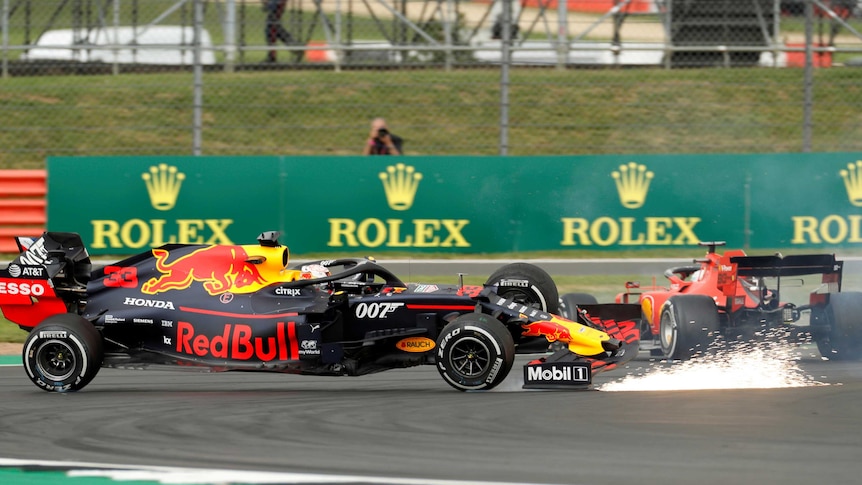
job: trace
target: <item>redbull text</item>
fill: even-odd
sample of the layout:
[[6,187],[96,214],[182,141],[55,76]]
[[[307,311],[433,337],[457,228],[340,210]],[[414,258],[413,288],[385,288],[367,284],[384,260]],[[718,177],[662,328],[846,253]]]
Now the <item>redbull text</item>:
[[211,337],[195,332],[195,328],[191,323],[180,321],[177,324],[176,352],[201,357],[209,357],[221,359],[250,361],[255,360],[266,362],[274,360],[294,360],[299,358],[299,348],[295,333],[295,322],[277,322],[275,335],[264,336],[255,336],[252,326],[244,324],[225,324],[222,334]]

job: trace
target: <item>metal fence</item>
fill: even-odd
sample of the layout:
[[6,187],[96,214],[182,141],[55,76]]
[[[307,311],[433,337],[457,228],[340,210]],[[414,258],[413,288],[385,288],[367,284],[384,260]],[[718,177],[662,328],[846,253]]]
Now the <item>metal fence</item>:
[[385,117],[391,131],[404,138],[404,154],[532,154],[862,151],[862,11],[853,0],[267,0],[1,0],[0,168],[42,166],[47,155],[138,155],[361,154],[374,117]]

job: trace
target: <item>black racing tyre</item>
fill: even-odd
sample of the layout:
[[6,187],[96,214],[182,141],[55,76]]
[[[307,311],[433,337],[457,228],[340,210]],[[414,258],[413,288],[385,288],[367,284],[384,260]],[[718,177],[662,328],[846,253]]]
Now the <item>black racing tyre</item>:
[[718,335],[720,328],[720,320],[718,311],[712,298],[705,295],[679,295],[669,298],[662,308],[659,333],[661,349],[666,358],[672,360],[686,360],[697,354],[706,352],[710,344],[714,342]]
[[581,305],[587,305],[598,304],[598,300],[593,295],[585,293],[568,293],[560,296],[560,303],[559,307],[560,315],[570,320],[577,321],[578,317],[576,308]]
[[485,286],[497,286],[496,293],[505,298],[510,298],[516,301],[542,310],[551,313],[557,314],[559,310],[559,296],[557,287],[550,275],[542,269],[529,263],[513,263],[504,266],[495,271],[486,281]]
[[515,353],[514,343],[511,335],[504,325],[489,315],[478,313],[469,313],[460,316],[444,327],[437,340],[436,366],[443,379],[454,388],[462,391],[489,390],[501,383],[508,375],[513,365]]
[[54,315],[47,318],[33,329],[24,343],[23,352],[23,362],[26,373],[33,383],[44,390],[54,392],[70,392],[79,390],[88,384],[97,374],[102,364],[104,351],[101,335],[91,323],[78,315],[66,313]]
[[833,293],[829,295],[829,303],[826,308],[826,313],[830,328],[827,337],[818,339],[817,346],[822,356],[831,360],[859,360],[862,356],[862,292],[845,292],[843,293]]

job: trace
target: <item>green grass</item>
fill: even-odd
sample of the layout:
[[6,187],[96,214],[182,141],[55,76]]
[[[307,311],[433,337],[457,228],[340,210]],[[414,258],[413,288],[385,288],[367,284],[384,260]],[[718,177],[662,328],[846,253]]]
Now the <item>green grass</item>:
[[[628,153],[706,153],[797,152],[802,150],[803,76],[802,69],[726,69],[670,70],[655,69],[558,71],[553,69],[516,69],[510,74],[510,155],[538,155]],[[452,71],[429,69],[380,72],[346,71],[211,72],[204,76],[203,153],[207,155],[256,154],[358,155],[372,116],[383,112],[405,140],[408,155],[498,155],[499,125],[499,71],[490,68]],[[189,73],[158,73],[130,75],[15,77],[0,81],[0,168],[42,168],[47,155],[191,155],[192,88]],[[812,151],[836,151],[862,140],[862,84],[855,69],[824,69],[816,71]]]
[[0,342],[23,343],[26,338],[27,333],[14,324],[5,319],[0,316]]
[[[730,69],[654,69],[512,69],[509,93],[509,155],[552,155],[618,153],[718,153],[793,152],[803,151],[802,127],[804,82],[803,69],[736,68]],[[383,114],[405,139],[407,155],[495,155],[499,154],[500,71],[493,67],[447,70],[440,67],[363,70],[296,70],[286,59],[277,71],[256,71],[264,51],[245,52],[240,72],[206,71],[203,84],[203,155],[270,154],[357,155],[372,117]],[[117,76],[87,72],[87,65],[74,75],[44,74],[0,79],[0,168],[42,168],[48,155],[190,155],[193,147],[193,80],[190,72],[125,72]],[[862,88],[857,69],[816,69],[814,80],[812,151],[858,151],[862,137]],[[241,3],[239,34],[245,47],[263,46],[264,15],[258,2]],[[392,34],[393,24],[355,15],[349,35],[355,40],[380,39]],[[33,12],[35,26],[29,34],[24,30],[19,9],[10,28],[10,44],[32,43],[50,18],[49,11]],[[148,0],[136,21],[125,8],[119,21],[121,25],[144,24],[176,3],[172,0]],[[312,40],[325,40],[320,28],[313,29],[308,7],[303,13],[286,13],[283,22],[291,31],[310,32]],[[217,46],[223,41],[219,20],[220,4],[209,2],[205,24]],[[187,7],[163,19],[163,25],[189,24]],[[782,32],[800,32],[801,18],[782,18]],[[69,6],[62,11],[54,27],[71,26]],[[862,53],[849,53],[838,58],[862,57]],[[853,18],[853,25],[862,31],[862,21]],[[636,16],[626,22],[647,20]]]

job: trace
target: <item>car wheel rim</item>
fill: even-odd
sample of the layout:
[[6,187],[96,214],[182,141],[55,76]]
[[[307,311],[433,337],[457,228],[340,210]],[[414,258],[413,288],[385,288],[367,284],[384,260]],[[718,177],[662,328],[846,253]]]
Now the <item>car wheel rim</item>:
[[463,338],[454,345],[451,350],[450,357],[451,367],[458,373],[466,378],[474,378],[480,376],[486,371],[491,360],[491,352],[488,346],[483,342],[475,338]]
[[675,343],[675,336],[676,332],[675,323],[670,319],[663,319],[661,323],[661,337],[663,348],[667,349],[669,354],[672,351]]
[[57,340],[51,340],[41,345],[37,350],[36,364],[41,374],[50,379],[56,381],[64,381],[73,374],[76,364],[75,354],[72,348],[64,342]]

